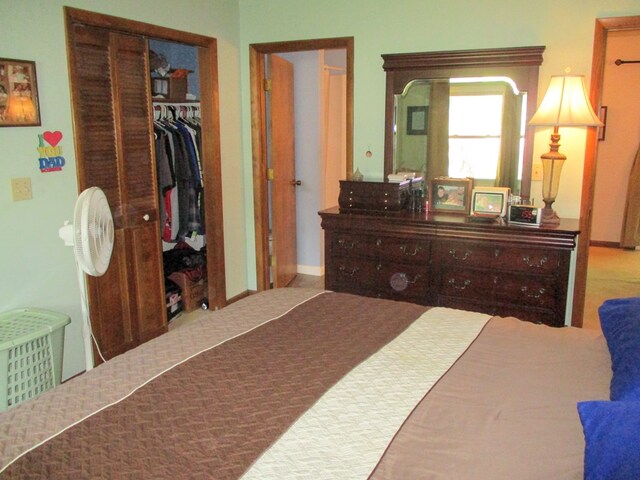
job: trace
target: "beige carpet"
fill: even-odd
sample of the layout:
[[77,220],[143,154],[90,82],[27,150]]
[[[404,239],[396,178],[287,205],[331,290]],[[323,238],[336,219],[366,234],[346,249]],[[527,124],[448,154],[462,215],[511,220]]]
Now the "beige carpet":
[[640,296],[640,250],[629,250],[601,247],[590,247],[583,327],[593,329],[599,329],[600,325],[597,310],[600,305],[607,299],[635,296]]

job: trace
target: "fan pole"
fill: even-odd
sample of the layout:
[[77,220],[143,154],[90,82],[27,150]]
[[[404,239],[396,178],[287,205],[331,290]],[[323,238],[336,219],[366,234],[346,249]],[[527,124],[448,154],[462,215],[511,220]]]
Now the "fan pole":
[[86,284],[86,277],[80,265],[76,262],[78,282],[80,288],[82,316],[83,321],[82,326],[82,331],[85,355],[85,368],[86,372],[90,371],[94,366],[94,361],[92,345],[92,333],[89,314]]

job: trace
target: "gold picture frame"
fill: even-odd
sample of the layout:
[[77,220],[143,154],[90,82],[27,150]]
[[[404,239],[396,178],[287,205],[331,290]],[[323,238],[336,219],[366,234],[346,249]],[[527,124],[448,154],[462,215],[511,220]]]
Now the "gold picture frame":
[[0,58],[0,127],[35,126],[41,125],[35,61]]
[[430,180],[430,210],[440,212],[468,214],[470,208],[471,194],[473,187],[473,178],[460,178],[438,177]]

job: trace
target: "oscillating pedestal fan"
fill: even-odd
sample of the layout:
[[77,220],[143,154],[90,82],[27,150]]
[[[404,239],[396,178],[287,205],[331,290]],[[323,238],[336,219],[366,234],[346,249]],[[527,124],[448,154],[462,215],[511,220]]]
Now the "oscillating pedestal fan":
[[77,269],[78,280],[82,298],[83,329],[86,369],[88,371],[93,368],[92,337],[91,325],[88,308],[84,273],[93,276],[102,276],[107,270],[113,249],[114,239],[114,231],[112,215],[104,192],[98,187],[90,187],[80,194],[75,204],[73,225],[66,222],[59,230],[59,235],[68,246],[73,246]]

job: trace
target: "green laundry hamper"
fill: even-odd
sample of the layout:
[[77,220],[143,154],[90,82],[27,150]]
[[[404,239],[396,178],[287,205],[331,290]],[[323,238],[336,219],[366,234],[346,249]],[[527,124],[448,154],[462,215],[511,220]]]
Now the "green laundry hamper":
[[32,398],[59,384],[61,380],[64,339],[64,327],[70,323],[70,318],[66,315],[42,309],[32,308],[22,308],[0,313],[0,412]]

